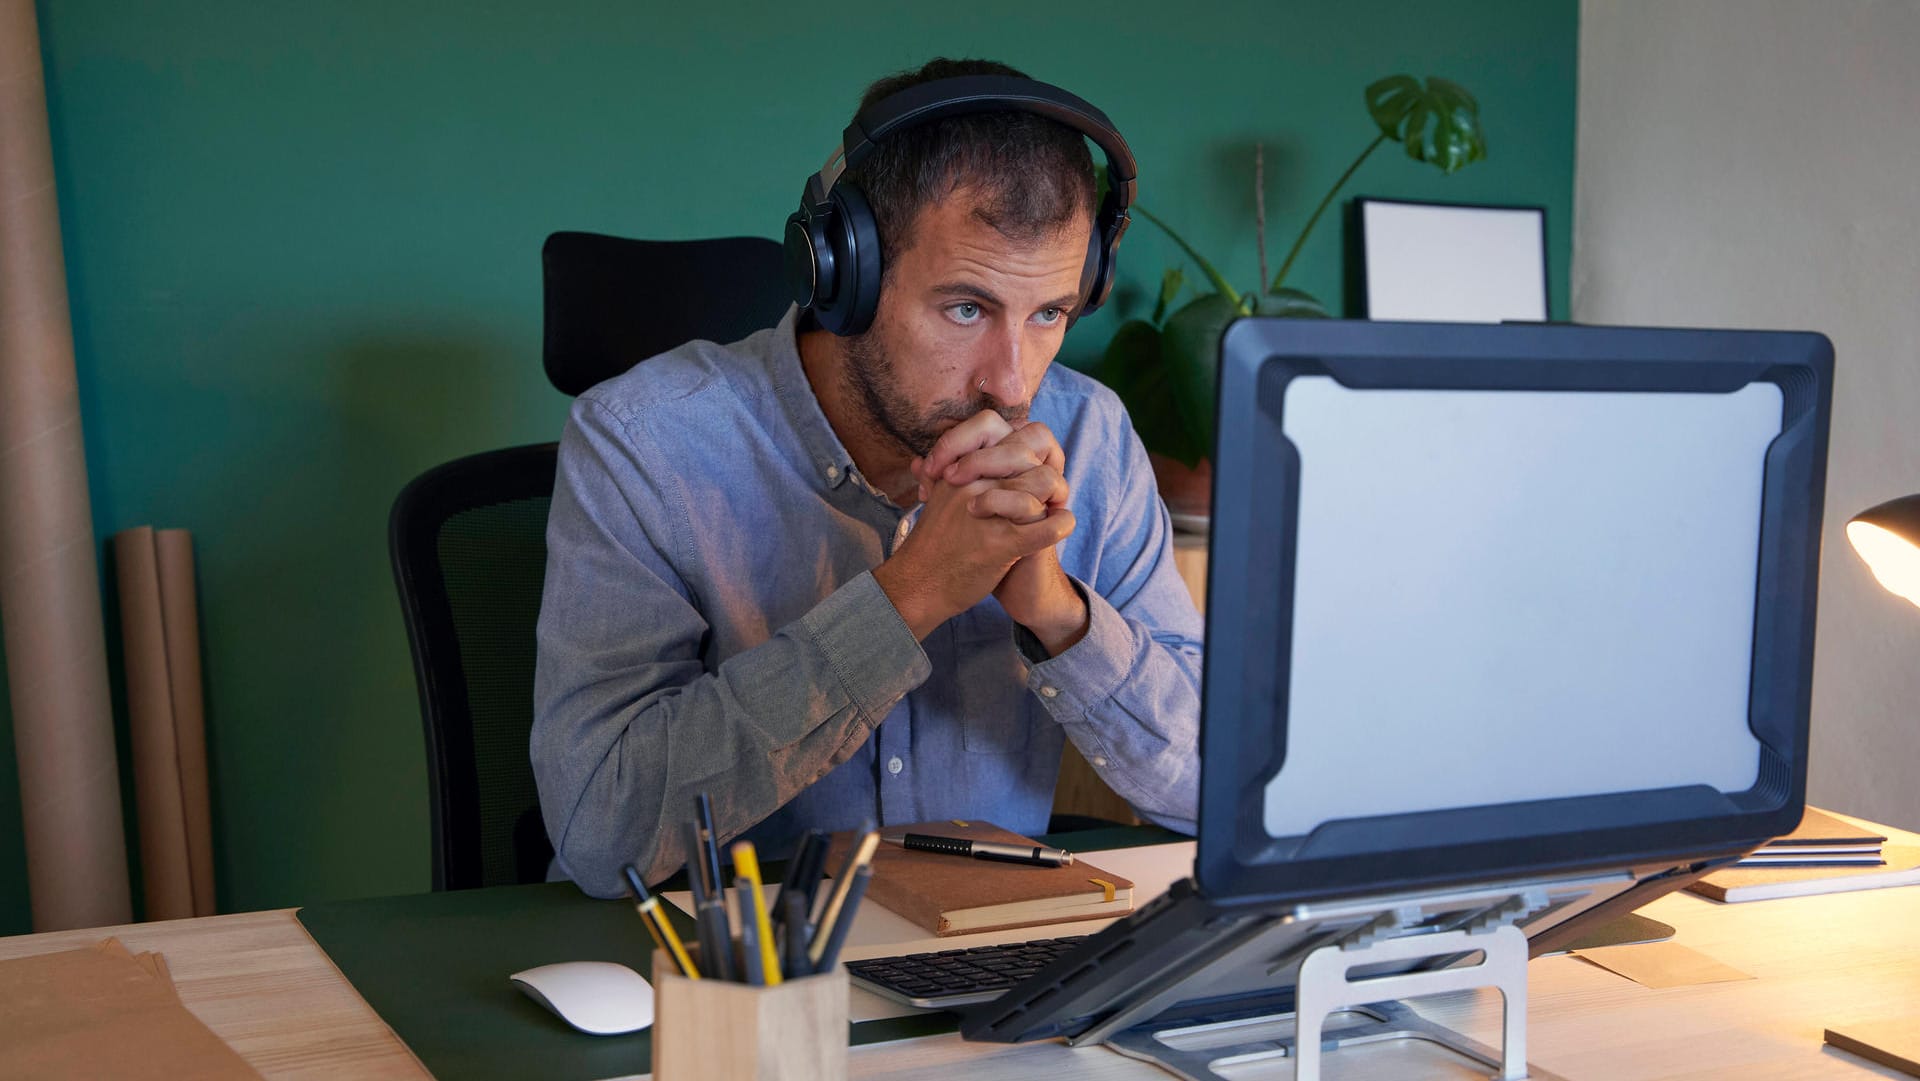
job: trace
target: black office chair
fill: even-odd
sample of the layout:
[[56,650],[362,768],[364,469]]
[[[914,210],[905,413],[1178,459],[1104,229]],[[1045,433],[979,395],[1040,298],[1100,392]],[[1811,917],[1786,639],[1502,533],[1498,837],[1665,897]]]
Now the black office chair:
[[[437,891],[542,880],[552,852],[539,809],[529,756],[536,626],[546,563],[545,528],[554,480],[557,444],[549,443],[474,454],[429,470],[407,485],[394,502],[389,525],[390,555],[413,654],[428,753],[433,885]],[[545,283],[544,365],[554,386],[572,396],[634,364],[696,338],[728,342],[778,322],[789,302],[779,244],[759,237],[658,243],[563,231],[549,236],[542,253]]]
[[541,601],[546,555],[545,530],[554,481],[557,443],[503,449],[465,457],[429,470],[403,488],[391,511],[389,540],[395,576],[410,640],[427,743],[434,890],[541,881],[552,852],[542,821],[529,756],[536,623]]

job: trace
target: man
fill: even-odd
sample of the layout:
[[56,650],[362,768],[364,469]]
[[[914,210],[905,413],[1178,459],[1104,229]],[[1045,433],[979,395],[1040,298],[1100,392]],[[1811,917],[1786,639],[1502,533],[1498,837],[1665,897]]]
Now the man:
[[[1064,740],[1070,737],[1111,786],[1148,819],[1191,832],[1196,816],[1200,620],[1172,562],[1168,518],[1154,491],[1145,453],[1112,392],[1052,362],[1078,305],[1095,201],[1091,158],[1079,132],[1032,113],[1005,111],[932,120],[886,138],[839,182],[859,184],[873,210],[884,266],[872,328],[840,338],[796,308],[776,327],[727,346],[698,341],[644,362],[578,398],[561,443],[539,635],[532,756],[558,872],[594,895],[618,895],[626,861],[657,881],[683,865],[695,793],[711,794],[722,840],[744,835],[773,855],[806,830],[977,817],[1028,834],[1045,830]],[[988,62],[939,60],[871,87],[862,108],[910,86],[957,75],[1019,73]]]

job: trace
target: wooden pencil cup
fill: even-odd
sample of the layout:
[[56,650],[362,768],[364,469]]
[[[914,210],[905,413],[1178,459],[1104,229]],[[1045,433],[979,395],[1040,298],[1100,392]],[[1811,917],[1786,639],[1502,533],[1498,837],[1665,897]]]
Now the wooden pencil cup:
[[[775,987],[761,987],[712,979],[691,980],[681,975],[664,949],[653,953],[655,1019],[652,1028],[652,1068],[655,1081],[842,1081],[847,1075],[849,1028],[849,982],[844,966],[838,965],[829,973],[785,981]],[[698,967],[698,951],[688,948]]]

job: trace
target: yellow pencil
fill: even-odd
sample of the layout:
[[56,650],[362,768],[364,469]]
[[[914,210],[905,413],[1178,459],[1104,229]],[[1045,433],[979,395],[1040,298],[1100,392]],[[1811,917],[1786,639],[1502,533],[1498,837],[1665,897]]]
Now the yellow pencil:
[[764,980],[767,986],[777,986],[782,980],[770,918],[762,890],[762,881],[755,848],[750,841],[740,841],[731,846],[736,879],[744,879],[748,886],[747,892],[757,936]]
[[654,943],[657,949],[663,950],[667,948],[655,924],[654,920],[646,907],[637,903],[636,910],[641,917],[642,921]]
[[687,953],[681,940],[654,898],[650,897],[636,906],[651,926],[657,929],[657,935],[665,944],[676,964],[687,978],[696,980],[701,978],[699,971]]
[[677,933],[659,907],[658,901],[647,889],[637,868],[630,863],[621,869],[636,900],[636,909],[657,945],[665,947],[670,953],[676,965],[688,979],[700,979],[700,973],[688,954]]

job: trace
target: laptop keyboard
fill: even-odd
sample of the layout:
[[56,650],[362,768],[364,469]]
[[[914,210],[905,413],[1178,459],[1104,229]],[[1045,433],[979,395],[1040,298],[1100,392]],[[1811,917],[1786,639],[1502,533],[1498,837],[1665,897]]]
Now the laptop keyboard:
[[843,962],[853,982],[885,997],[919,1007],[942,1008],[990,1001],[1085,940],[1084,935]]

